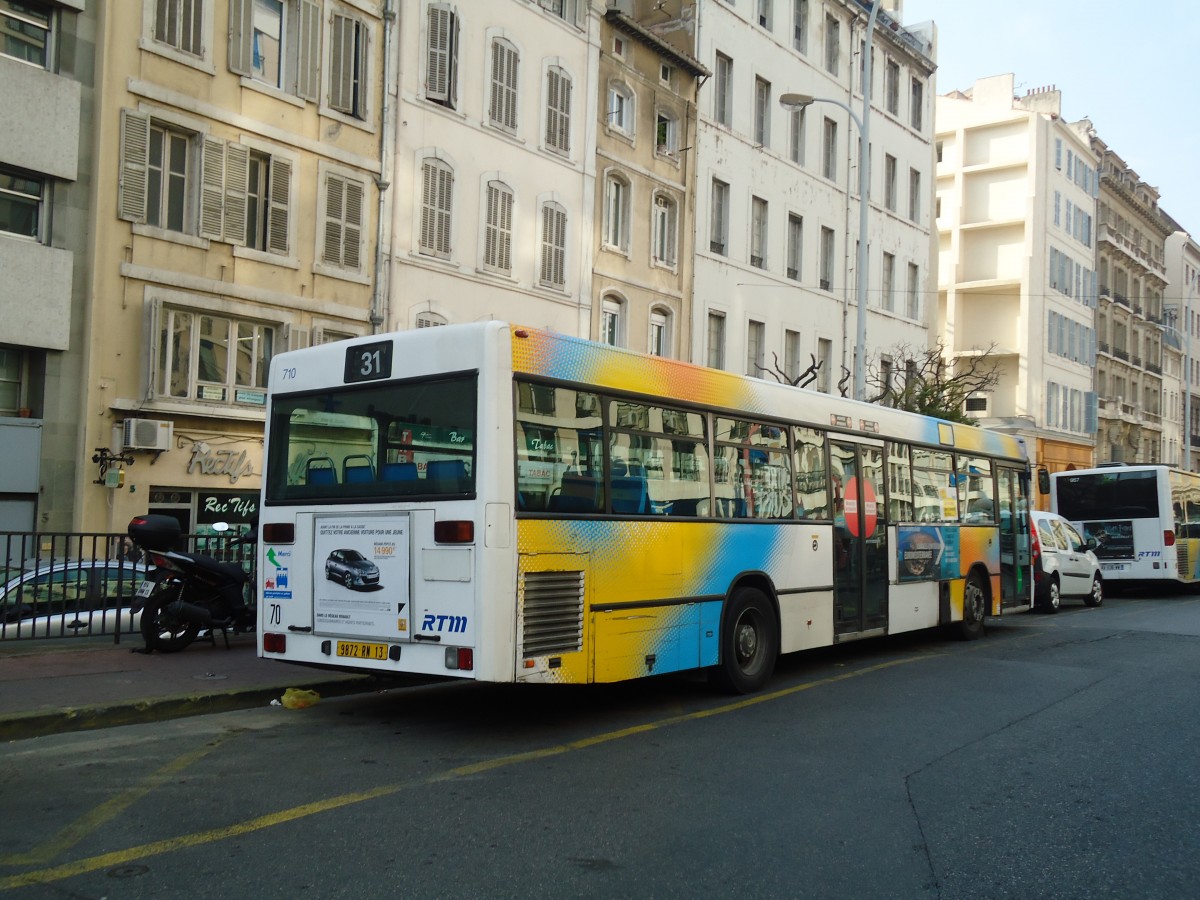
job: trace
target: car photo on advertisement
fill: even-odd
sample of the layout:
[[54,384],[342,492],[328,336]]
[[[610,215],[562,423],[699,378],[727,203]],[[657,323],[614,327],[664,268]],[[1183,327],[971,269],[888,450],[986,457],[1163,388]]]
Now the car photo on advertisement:
[[327,580],[338,582],[348,588],[358,590],[372,590],[378,588],[380,575],[378,567],[355,549],[338,549],[331,552],[325,563],[325,573]]

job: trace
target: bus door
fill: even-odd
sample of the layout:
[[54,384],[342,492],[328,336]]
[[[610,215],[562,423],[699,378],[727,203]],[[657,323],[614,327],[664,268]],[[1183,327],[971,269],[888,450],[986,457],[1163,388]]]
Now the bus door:
[[998,523],[1000,530],[1000,572],[1002,607],[1025,606],[1032,602],[1031,592],[1029,500],[1030,482],[1028,472],[1002,467],[997,468]]
[[830,439],[830,451],[835,517],[835,635],[839,637],[886,630],[887,622],[888,555],[884,497],[884,456],[882,444],[855,443]]

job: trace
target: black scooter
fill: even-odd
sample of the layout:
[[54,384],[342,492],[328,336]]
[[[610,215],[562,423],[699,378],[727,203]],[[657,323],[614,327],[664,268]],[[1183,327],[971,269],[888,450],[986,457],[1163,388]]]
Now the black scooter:
[[[136,592],[132,610],[142,612],[140,627],[145,644],[144,652],[178,652],[192,643],[201,631],[221,631],[228,647],[228,634],[255,631],[256,613],[253,605],[246,602],[246,586],[251,579],[238,564],[221,561],[206,555],[176,551],[181,533],[179,522],[171,516],[149,514],[132,518],[127,530],[130,539],[145,552],[147,566],[153,568]],[[248,535],[228,541],[229,547],[257,542],[257,522]]]

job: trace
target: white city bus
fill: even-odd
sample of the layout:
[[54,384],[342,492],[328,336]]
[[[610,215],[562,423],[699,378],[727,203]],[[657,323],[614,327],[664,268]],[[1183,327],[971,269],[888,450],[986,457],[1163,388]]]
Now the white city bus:
[[1094,540],[1106,581],[1111,585],[1193,584],[1200,576],[1200,475],[1157,465],[1115,465],[1051,474],[1051,509],[1073,522],[1086,539]]
[[401,332],[281,354],[271,365],[260,552],[260,655],[274,660],[385,673],[414,673],[506,682],[607,682],[704,667],[734,690],[751,691],[766,683],[779,653],[940,625],[977,638],[985,616],[1030,606],[1027,460],[1017,438],[550,333],[491,322]]

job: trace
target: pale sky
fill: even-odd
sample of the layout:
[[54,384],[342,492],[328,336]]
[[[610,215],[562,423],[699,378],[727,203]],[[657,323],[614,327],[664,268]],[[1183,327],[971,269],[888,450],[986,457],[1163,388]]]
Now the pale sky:
[[970,87],[977,78],[1012,72],[1017,96],[1033,88],[1056,86],[1062,93],[1062,113],[1067,122],[1089,117],[1099,137],[1149,184],[1160,189],[1160,206],[1194,236],[1200,236],[1200,176],[1196,165],[1200,150],[1200,4],[1193,0],[1152,0],[1142,3],[1111,0],[903,0],[903,21],[907,26],[934,20],[938,35],[936,86],[938,94]]

